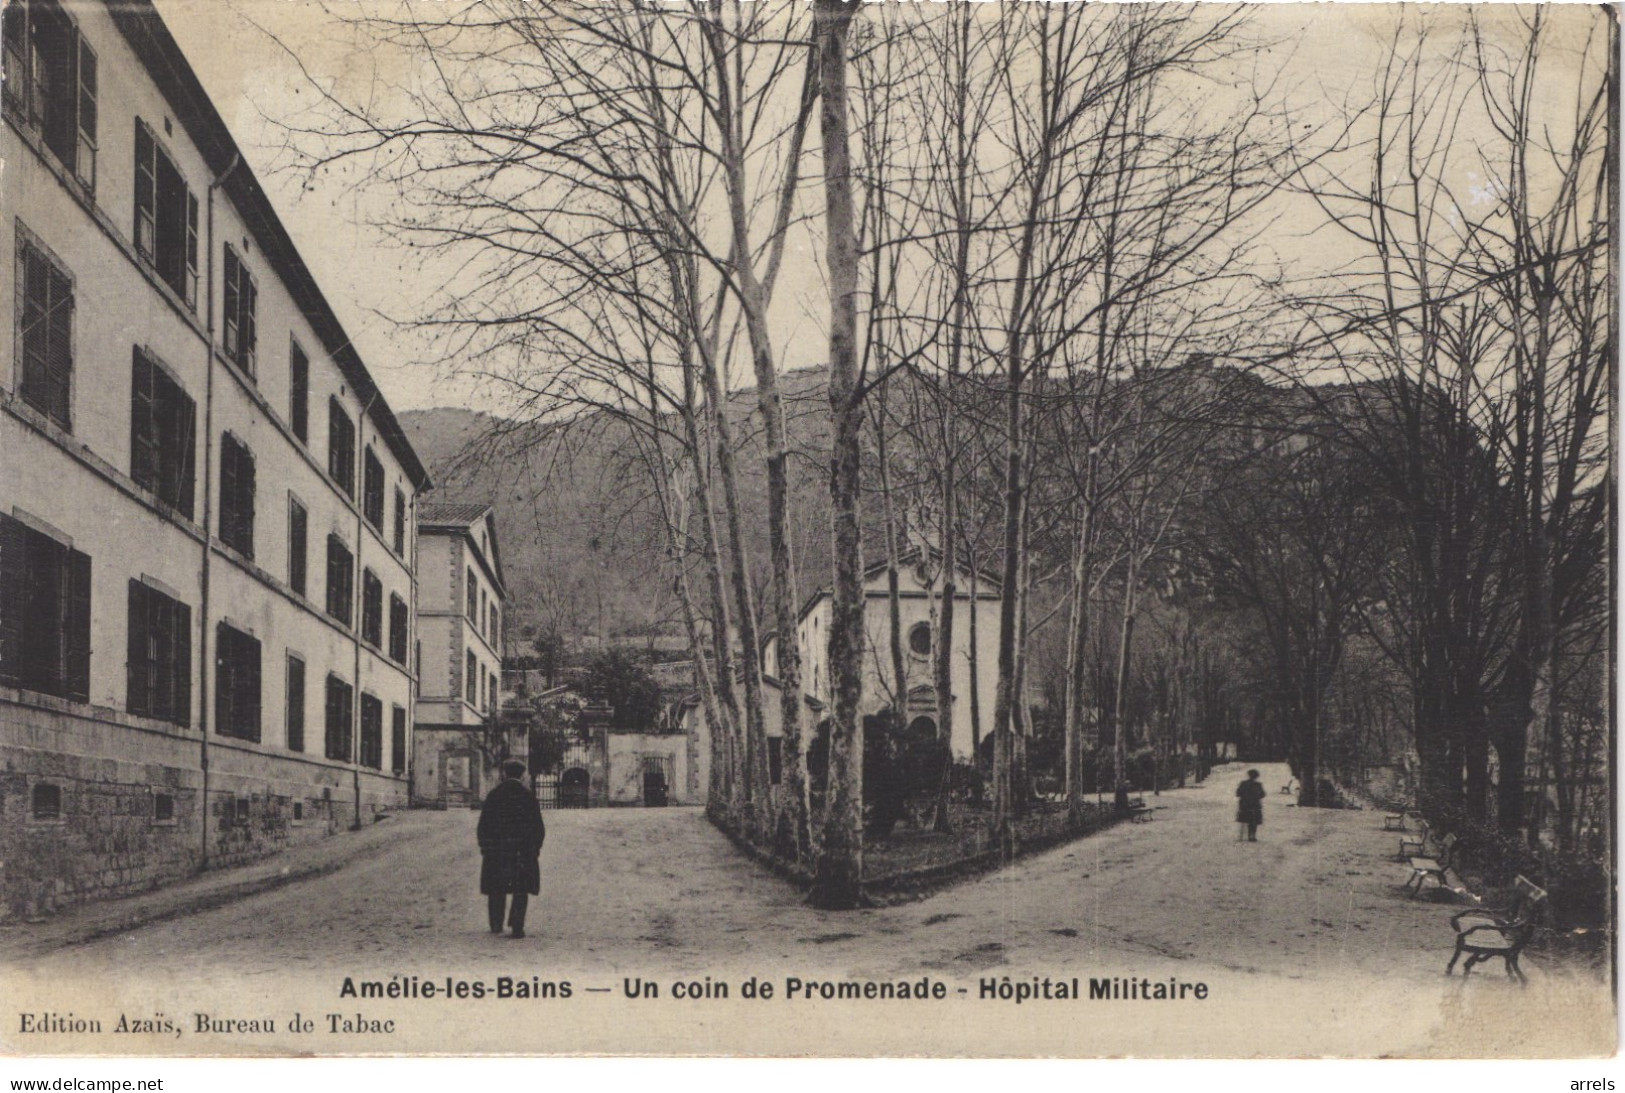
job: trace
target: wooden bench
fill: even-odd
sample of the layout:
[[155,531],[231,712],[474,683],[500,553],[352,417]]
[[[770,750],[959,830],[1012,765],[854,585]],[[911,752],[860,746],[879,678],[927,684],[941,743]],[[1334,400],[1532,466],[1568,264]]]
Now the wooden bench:
[[1427,841],[1429,836],[1430,828],[1426,820],[1420,821],[1419,835],[1414,838],[1403,836],[1399,839],[1398,859],[1403,861],[1427,855]]
[[1383,826],[1384,831],[1407,831],[1406,814],[1402,813],[1389,813],[1384,815]]
[[1451,924],[1456,933],[1455,948],[1446,969],[1447,975],[1451,974],[1457,962],[1464,955],[1468,956],[1462,967],[1465,978],[1474,965],[1495,957],[1503,958],[1508,977],[1523,983],[1527,981],[1518,964],[1519,955],[1533,934],[1536,917],[1548,894],[1521,875],[1515,882],[1516,899],[1512,907],[1503,912],[1480,907],[1469,909],[1452,916]]
[[1429,878],[1433,878],[1440,887],[1448,887],[1446,874],[1452,866],[1452,861],[1458,841],[1454,833],[1446,836],[1441,844],[1441,850],[1437,858],[1420,856],[1410,857],[1409,862],[1412,873],[1405,886],[1412,889],[1412,899],[1416,898],[1420,893],[1424,882]]
[[1129,799],[1128,814],[1132,822],[1139,823],[1152,822],[1152,808],[1145,803],[1143,797]]

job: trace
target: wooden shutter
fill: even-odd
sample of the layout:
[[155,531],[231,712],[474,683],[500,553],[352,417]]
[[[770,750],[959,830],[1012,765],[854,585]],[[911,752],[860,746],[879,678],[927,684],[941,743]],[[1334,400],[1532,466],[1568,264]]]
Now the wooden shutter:
[[174,429],[171,442],[175,447],[175,459],[177,486],[174,502],[178,510],[189,519],[193,517],[195,500],[195,485],[196,409],[194,400],[177,387],[174,393]]
[[224,248],[223,273],[222,342],[226,355],[234,361],[238,359],[239,346],[238,309],[239,305],[238,280],[240,267],[234,249],[227,244]]
[[215,733],[228,735],[235,730],[232,718],[234,681],[235,677],[231,636],[233,632],[226,624],[222,623],[217,626],[215,698]]
[[27,24],[27,9],[22,3],[6,2],[0,15],[0,46],[4,49],[3,62],[4,80],[0,84],[0,91],[8,107],[16,110],[24,116],[28,113],[27,92],[29,77],[27,70],[28,37]]
[[256,464],[252,452],[244,446],[239,448],[240,469],[238,478],[239,500],[239,523],[242,537],[238,549],[251,560],[254,556],[254,539],[256,476]]
[[78,35],[77,138],[78,143],[75,170],[77,177],[88,187],[93,189],[96,181],[97,121],[97,57],[82,35]]
[[174,676],[174,697],[172,720],[179,725],[185,726],[190,723],[191,665],[191,610],[188,604],[176,602],[174,612],[173,656]]
[[222,436],[221,451],[219,498],[220,508],[219,535],[227,544],[235,546],[237,541],[235,508],[239,492],[238,482],[239,470],[237,455],[238,444],[229,433]]
[[401,773],[405,770],[407,749],[406,740],[406,710],[399,706],[393,706],[392,711],[391,759],[391,770],[395,773]]
[[20,325],[23,357],[21,392],[25,400],[43,413],[48,405],[47,353],[49,334],[46,323],[46,315],[49,309],[49,284],[45,259],[37,249],[25,242],[22,246],[20,275],[22,282]]
[[155,252],[156,215],[156,185],[155,142],[152,134],[144,122],[137,119],[135,141],[135,241],[138,252],[149,261],[153,259]]
[[13,687],[22,687],[23,637],[28,598],[27,531],[22,523],[0,513],[0,683]]
[[326,680],[324,710],[324,755],[330,759],[336,756],[337,696],[334,679],[330,677]]
[[129,583],[128,594],[127,681],[126,709],[132,713],[148,714],[153,712],[150,663],[150,618],[148,589],[141,581],[132,579]]
[[72,323],[74,303],[71,281],[54,267],[46,266],[51,290],[47,324],[50,341],[47,356],[47,365],[50,387],[50,416],[65,429],[72,428],[69,405],[72,369]]
[[302,442],[308,442],[308,415],[309,369],[308,358],[296,343],[290,343],[290,425],[296,437]]
[[149,590],[149,677],[151,681],[151,711],[153,715],[168,720],[174,719],[176,703],[174,662],[176,617],[177,602],[165,595]]
[[238,361],[250,376],[255,375],[256,363],[257,333],[256,317],[257,311],[257,291],[254,281],[245,268],[239,265],[238,274],[241,282],[239,290],[239,331],[240,347]]
[[307,520],[306,509],[290,497],[289,506],[289,585],[297,594],[305,595],[307,582]]
[[240,635],[238,639],[239,651],[239,670],[236,717],[238,733],[255,742],[259,742],[261,738],[261,647],[258,641],[247,635]]
[[67,600],[65,618],[65,672],[66,698],[84,703],[89,701],[89,675],[91,648],[91,564],[89,556],[77,550],[67,550]]
[[160,464],[156,398],[154,383],[156,369],[138,347],[132,354],[131,437],[131,477],[139,486],[158,491],[158,469]]
[[196,197],[188,191],[186,199],[185,277],[183,295],[187,306],[195,310],[196,306],[198,282],[198,245],[199,205]]
[[21,322],[23,361],[21,388],[24,399],[64,429],[70,428],[69,400],[72,366],[71,340],[73,303],[72,283],[52,265],[38,248],[24,242],[22,250],[22,311]]
[[55,5],[33,4],[36,78],[42,91],[39,106],[43,141],[65,166],[74,169],[77,149],[78,49],[77,30],[63,9]]
[[305,732],[305,667],[304,662],[290,655],[286,661],[285,704],[285,725],[286,745],[290,750],[303,751]]

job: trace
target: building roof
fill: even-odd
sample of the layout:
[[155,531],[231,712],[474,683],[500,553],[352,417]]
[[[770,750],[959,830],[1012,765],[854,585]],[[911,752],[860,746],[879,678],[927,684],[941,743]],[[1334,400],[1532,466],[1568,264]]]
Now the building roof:
[[[482,562],[503,600],[507,599],[493,508],[490,504],[471,502],[420,502],[417,507],[417,520],[419,531],[448,532],[464,536],[469,540],[469,547]],[[487,523],[489,532],[489,558],[472,531],[483,522]]]
[[490,504],[451,502],[419,502],[417,512],[419,527],[427,526],[453,528],[470,528],[479,522],[492,508]]
[[224,176],[220,184],[326,351],[355,390],[355,395],[418,491],[432,487],[428,473],[277,215],[258,179],[247,165],[226,124],[150,0],[103,0],[114,22],[164,96],[217,179]]
[[[996,596],[1002,591],[1002,577],[986,568],[978,566],[974,572],[978,583],[988,585],[987,590],[979,590],[979,596]],[[832,588],[825,586],[816,590],[805,599],[798,613],[798,621],[805,619],[819,601],[832,596]],[[923,552],[916,547],[897,557],[897,565],[900,570],[920,564]],[[883,559],[868,566],[861,577],[864,582],[872,581],[887,572],[889,563]],[[968,577],[972,575],[972,569],[961,562],[955,565],[956,571]],[[931,559],[940,563],[942,553],[933,546],[929,555]],[[769,634],[762,641],[763,648],[775,638],[777,634]]]

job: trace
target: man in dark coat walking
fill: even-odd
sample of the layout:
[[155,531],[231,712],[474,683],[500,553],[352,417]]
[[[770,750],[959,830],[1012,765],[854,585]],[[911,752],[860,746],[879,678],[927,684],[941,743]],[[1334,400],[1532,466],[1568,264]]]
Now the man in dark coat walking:
[[1264,786],[1259,780],[1260,773],[1257,769],[1248,771],[1248,779],[1239,784],[1236,794],[1239,800],[1236,820],[1245,827],[1247,841],[1256,841],[1256,830],[1263,822],[1262,803],[1266,793]]
[[545,828],[535,796],[522,782],[526,769],[525,764],[513,759],[502,764],[503,780],[485,798],[476,834],[482,857],[480,891],[487,895],[490,930],[501,934],[507,895],[513,896],[506,920],[514,938],[523,938],[528,896],[539,893],[540,877],[538,857],[545,839]]

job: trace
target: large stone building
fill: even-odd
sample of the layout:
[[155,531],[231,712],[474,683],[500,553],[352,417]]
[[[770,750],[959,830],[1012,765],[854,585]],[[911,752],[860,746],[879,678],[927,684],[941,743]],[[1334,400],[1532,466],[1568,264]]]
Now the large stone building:
[[428,485],[426,472],[178,46],[148,0],[7,0],[4,11],[0,298],[11,317],[0,372],[0,915],[34,915],[81,900],[138,891],[204,868],[243,861],[365,821],[408,798],[416,495]]
[[523,754],[523,743],[510,743],[501,718],[502,624],[508,606],[493,512],[488,505],[425,502],[418,513],[419,693],[415,728],[414,800],[420,804],[455,806],[477,803],[497,777],[497,764],[510,753]]

